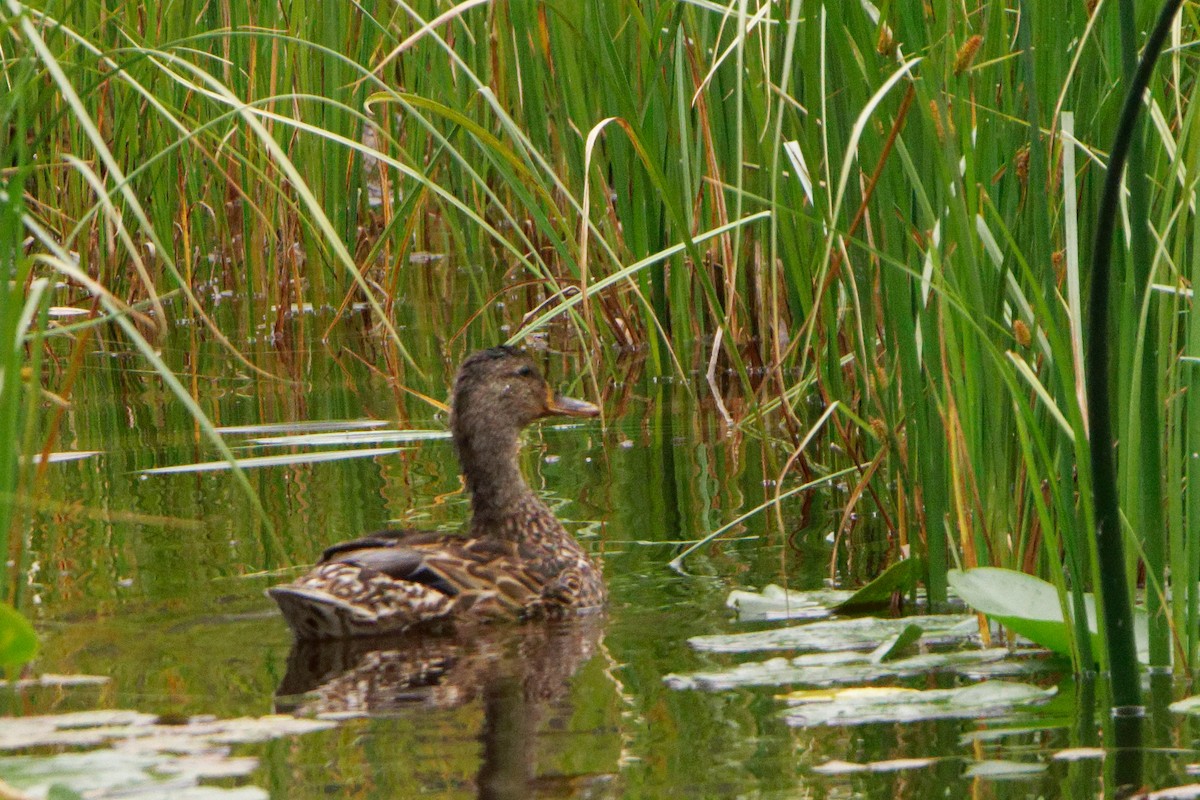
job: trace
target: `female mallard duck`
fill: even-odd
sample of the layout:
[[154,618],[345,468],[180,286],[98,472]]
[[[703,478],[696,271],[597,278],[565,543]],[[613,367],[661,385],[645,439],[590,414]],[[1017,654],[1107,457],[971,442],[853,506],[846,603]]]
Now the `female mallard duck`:
[[552,415],[591,417],[600,413],[595,405],[554,394],[528,355],[506,346],[474,353],[462,364],[454,381],[451,405],[451,431],[471,501],[472,517],[465,536],[390,529],[328,548],[315,568],[293,583],[268,589],[298,639],[323,639],[396,633],[418,625],[476,619],[559,617],[601,607],[607,595],[599,569],[523,479],[518,463],[520,431],[535,420]]

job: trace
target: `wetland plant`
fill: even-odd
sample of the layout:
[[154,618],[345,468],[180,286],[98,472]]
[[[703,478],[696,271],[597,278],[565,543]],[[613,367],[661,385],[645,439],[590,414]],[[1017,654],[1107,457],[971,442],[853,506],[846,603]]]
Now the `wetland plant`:
[[[260,381],[281,372],[275,355],[248,354],[235,342],[296,340],[317,322],[297,309],[329,308],[325,338],[358,309],[372,319],[380,369],[398,386],[460,344],[536,335],[581,352],[596,387],[616,382],[623,352],[640,352],[650,375],[675,375],[718,407],[728,428],[769,442],[764,510],[839,479],[846,483],[833,558],[876,539],[892,557],[918,556],[931,601],[945,600],[949,567],[997,566],[1044,576],[1075,623],[1072,653],[1080,670],[1108,657],[1092,650],[1083,615],[1086,592],[1099,586],[1084,357],[1086,220],[1097,219],[1102,165],[1138,41],[1153,9],[1110,3],[885,4],[636,2],[325,4],[301,0],[283,20],[275,3],[59,4],[9,1],[0,10],[5,94],[2,172],[25,201],[5,235],[30,274],[9,285],[11,308],[25,308],[38,279],[55,283],[53,303],[92,309],[82,322],[41,327],[42,339],[13,353],[24,367],[42,350],[57,355],[35,371],[42,386],[70,402],[71,365],[88,353],[87,330],[110,331],[146,362],[195,418],[198,434],[218,456],[234,460],[208,420],[215,401],[186,380],[188,357],[154,348],[172,321],[194,325]],[[1196,20],[1184,17],[1145,97],[1153,124],[1133,138],[1127,242],[1114,261],[1113,343],[1117,505],[1127,522],[1124,592],[1135,594],[1134,555],[1145,563],[1153,662],[1193,671],[1200,663],[1200,543],[1200,493],[1187,490],[1200,466],[1200,408],[1194,367],[1200,336],[1189,287],[1200,277],[1194,202],[1200,156],[1191,95]],[[25,418],[35,450],[49,451],[57,428]]]

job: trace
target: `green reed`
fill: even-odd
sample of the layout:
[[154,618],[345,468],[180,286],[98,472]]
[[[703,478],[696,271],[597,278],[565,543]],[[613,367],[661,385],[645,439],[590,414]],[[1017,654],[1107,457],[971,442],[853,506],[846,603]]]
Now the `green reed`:
[[[1077,613],[1081,666],[1094,659],[1082,623],[1083,592],[1097,580],[1087,420],[1081,406],[1084,263],[1128,51],[1116,5],[1031,3],[846,5],[817,3],[575,2],[294,4],[283,19],[273,3],[187,0],[160,8],[126,3],[27,3],[27,26],[4,10],[4,48],[36,68],[24,91],[34,133],[24,163],[27,219],[97,283],[77,281],[66,300],[99,294],[128,323],[128,302],[154,310],[120,337],[140,335],[181,316],[229,347],[268,328],[281,337],[308,324],[292,305],[367,306],[384,339],[375,361],[400,384],[445,355],[424,336],[430,316],[470,343],[544,333],[583,353],[595,386],[622,368],[609,344],[649,352],[648,369],[693,378],[693,392],[718,394],[732,424],[771,440],[770,467],[787,486],[853,467],[850,496],[885,520],[880,532],[847,513],[838,532],[845,544],[881,534],[900,552],[925,555],[931,599],[944,600],[947,567],[990,563],[1047,575]],[[1148,587],[1170,612],[1156,617],[1155,660],[1171,641],[1188,666],[1200,664],[1199,546],[1185,532],[1200,516],[1187,485],[1200,444],[1192,380],[1200,337],[1184,286],[1195,278],[1193,109],[1183,93],[1195,70],[1177,47],[1150,86],[1154,104],[1141,168],[1154,190],[1129,204],[1133,247],[1117,260],[1115,416],[1129,551],[1147,558]],[[435,273],[439,295],[424,297],[436,269],[412,258],[432,251],[466,268]],[[219,293],[240,296],[240,319],[215,321]],[[214,408],[199,386],[179,386],[201,412]],[[1191,16],[1179,31],[1181,47],[1195,39]],[[446,298],[473,312],[465,318],[445,308]],[[155,307],[170,292],[180,293],[169,310]],[[1146,28],[1149,10],[1123,24]]]
[[[31,465],[27,456],[23,471],[19,457],[21,453],[30,454],[38,399],[40,357],[37,352],[27,361],[24,349],[32,326],[45,327],[44,307],[49,283],[43,278],[30,280],[31,261],[22,250],[23,184],[29,172],[22,167],[6,170],[0,182],[0,530],[6,531],[5,546],[7,566],[0,574],[0,670],[14,671],[35,656],[39,642],[29,621],[19,612],[24,600],[22,590],[28,559],[26,535],[16,521],[24,516],[16,503],[23,477],[27,480]],[[29,163],[23,140],[29,124],[25,109],[12,96],[0,102],[0,154],[14,154],[13,164]],[[11,71],[12,85],[19,86],[30,78],[28,64],[16,63]],[[0,164],[7,166],[11,158],[5,157]]]
[[[11,530],[19,479],[18,458],[20,452],[21,416],[24,397],[23,353],[19,343],[21,332],[24,283],[30,263],[21,253],[22,227],[21,176],[18,172],[0,184],[0,272],[5,278],[0,283],[0,443],[4,443],[0,450],[0,530]],[[0,600],[11,602],[13,588],[21,582],[6,568],[0,581]],[[18,541],[6,539],[8,560],[19,559],[21,551]]]

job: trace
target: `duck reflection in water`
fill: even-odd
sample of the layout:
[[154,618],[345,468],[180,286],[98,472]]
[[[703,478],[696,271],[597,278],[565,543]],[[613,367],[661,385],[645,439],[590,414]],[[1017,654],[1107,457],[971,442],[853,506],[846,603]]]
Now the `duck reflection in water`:
[[[537,797],[617,797],[615,752],[611,771],[569,775],[537,775],[538,750],[545,747],[547,733],[568,730],[575,711],[571,695],[572,678],[600,649],[603,617],[594,617],[508,626],[464,626],[439,634],[406,634],[385,638],[361,638],[332,641],[296,641],[289,656],[286,674],[277,691],[276,707],[279,712],[323,716],[404,716],[408,711],[426,714],[479,703],[483,710],[481,759],[475,782],[480,800],[526,800]],[[435,729],[429,735],[430,744],[441,746]]]
[[[480,799],[523,800],[537,795],[534,752],[541,717],[550,716],[568,695],[572,675],[598,649],[606,591],[599,568],[524,480],[518,462],[520,431],[535,421],[550,416],[595,417],[599,407],[554,393],[530,358],[511,347],[498,347],[473,354],[463,362],[455,378],[451,403],[451,432],[471,500],[472,517],[463,536],[392,529],[329,547],[316,567],[293,583],[269,589],[296,638],[286,675],[278,691],[280,710],[323,715],[397,714],[412,708],[447,710],[480,700],[484,711],[482,761],[476,780]],[[607,774],[579,779],[587,796],[604,796],[610,783]],[[488,625],[504,619],[518,624]]]

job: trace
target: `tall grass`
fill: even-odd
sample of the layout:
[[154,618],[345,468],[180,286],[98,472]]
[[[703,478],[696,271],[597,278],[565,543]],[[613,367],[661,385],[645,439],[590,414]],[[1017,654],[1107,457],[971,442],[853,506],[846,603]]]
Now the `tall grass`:
[[[27,563],[25,539],[15,521],[19,516],[16,502],[21,476],[19,453],[29,449],[32,414],[37,398],[37,355],[27,364],[24,347],[29,331],[43,307],[48,282],[44,278],[30,279],[31,260],[22,253],[23,182],[28,171],[18,168],[6,172],[4,181],[0,183],[0,530],[18,532],[6,540],[6,568],[0,575],[0,669],[16,668],[33,657],[37,647],[36,637],[27,619],[19,613],[23,570]],[[7,101],[0,101],[0,129],[5,152],[11,147],[20,152],[29,122],[21,105],[12,102],[11,93]],[[11,76],[17,84],[29,78],[28,64],[17,63]]]
[[[777,442],[772,467],[787,484],[851,469],[853,502],[837,532],[844,547],[874,533],[863,520],[881,518],[894,553],[924,555],[931,599],[943,600],[947,566],[993,564],[1047,574],[1077,610],[1095,579],[1087,424],[1082,407],[1082,273],[1126,58],[1116,4],[988,3],[842,3],[576,2],[292,4],[285,19],[275,3],[186,0],[160,8],[128,3],[8,3],[0,26],[8,84],[26,74],[27,149],[8,149],[0,168],[26,167],[24,224],[51,267],[78,266],[63,302],[101,296],[130,338],[185,318],[234,346],[266,325],[284,338],[307,322],[286,312],[295,304],[367,304],[388,346],[382,361],[398,382],[436,353],[409,331],[428,307],[414,302],[416,255],[451,252],[469,269],[442,277],[447,298],[478,311],[467,324],[471,342],[544,332],[579,350],[596,379],[620,370],[616,349],[647,350],[649,369],[694,378],[693,390],[752,401],[728,421]],[[1200,451],[1192,367],[1200,331],[1190,313],[1197,153],[1191,107],[1193,19],[1188,17],[1152,86],[1145,166],[1152,192],[1122,219],[1123,242],[1148,234],[1148,258],[1118,258],[1116,436],[1122,452],[1159,452],[1165,497],[1124,457],[1121,488],[1129,551],[1169,565],[1173,593],[1156,565],[1146,581],[1170,609],[1157,623],[1179,666],[1200,664],[1199,547],[1185,532],[1200,519],[1200,505],[1185,488]],[[242,296],[241,319],[218,326],[212,312],[223,290]],[[525,286],[526,307],[498,304],[499,288]],[[1161,410],[1165,433],[1131,412],[1148,402]],[[179,387],[203,411],[202,386]],[[1134,29],[1148,27],[1150,8],[1133,16]],[[1081,667],[1096,656],[1079,636]]]

